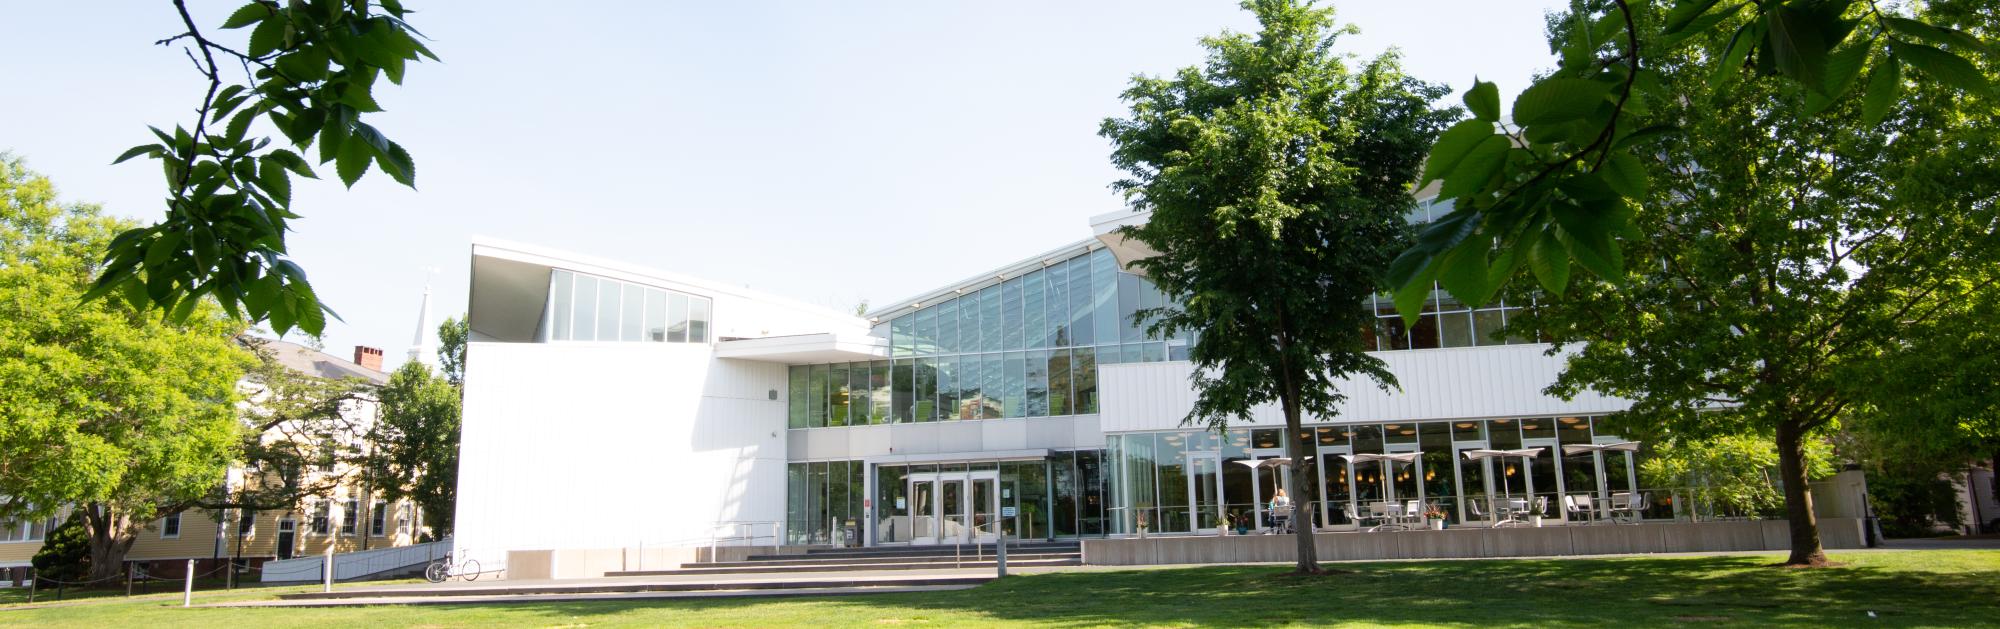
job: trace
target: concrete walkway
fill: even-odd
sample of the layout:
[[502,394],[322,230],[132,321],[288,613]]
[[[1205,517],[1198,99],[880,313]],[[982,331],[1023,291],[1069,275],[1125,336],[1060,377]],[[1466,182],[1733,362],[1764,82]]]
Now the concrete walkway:
[[240,607],[325,607],[391,605],[495,604],[633,600],[698,599],[713,598],[827,596],[924,592],[970,589],[977,585],[898,586],[866,586],[831,588],[791,588],[740,590],[650,591],[574,594],[545,594],[523,593],[480,595],[383,596],[311,600],[275,600],[222,603],[194,606],[219,608]]

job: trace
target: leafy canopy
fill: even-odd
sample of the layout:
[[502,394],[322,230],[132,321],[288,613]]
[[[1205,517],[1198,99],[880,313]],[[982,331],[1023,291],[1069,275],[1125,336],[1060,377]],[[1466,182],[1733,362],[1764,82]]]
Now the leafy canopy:
[[1330,418],[1343,397],[1337,385],[1349,374],[1363,373],[1386,385],[1394,380],[1379,361],[1362,352],[1362,335],[1373,315],[1360,308],[1389,260],[1408,243],[1404,216],[1415,208],[1408,186],[1416,177],[1423,149],[1452,114],[1428,105],[1447,91],[1404,76],[1393,55],[1380,56],[1353,69],[1331,49],[1338,35],[1353,31],[1333,27],[1332,11],[1280,1],[1245,2],[1264,26],[1256,35],[1229,33],[1203,39],[1209,61],[1167,77],[1138,77],[1123,96],[1131,105],[1130,118],[1106,120],[1099,132],[1114,143],[1113,163],[1129,175],[1115,184],[1135,211],[1151,211],[1147,223],[1124,231],[1158,253],[1134,263],[1182,306],[1139,313],[1154,334],[1197,333],[1201,341],[1190,348],[1200,397],[1188,419],[1221,426],[1231,418],[1248,419],[1252,407],[1272,401]]
[[241,326],[211,307],[193,309],[184,323],[170,324],[117,302],[79,300],[99,268],[93,263],[120,224],[102,216],[96,206],[59,204],[50,181],[26,170],[20,160],[0,155],[0,302],[0,418],[0,518],[25,515],[45,516],[58,507],[95,503],[139,521],[150,520],[160,507],[196,497],[213,487],[231,461],[239,432],[235,413],[236,381],[250,361],[231,341]]
[[1486,303],[1526,266],[1547,292],[1560,294],[1570,283],[1572,265],[1613,284],[1622,279],[1630,253],[1622,243],[1653,236],[1633,220],[1633,205],[1647,202],[1657,184],[1646,165],[1655,160],[1659,138],[1692,131],[1679,125],[1646,123],[1651,110],[1675,105],[1682,94],[1659,75],[1663,64],[1680,64],[1679,72],[1696,74],[1703,89],[1723,91],[1751,77],[1772,77],[1802,94],[1787,106],[1802,116],[1819,115],[1841,105],[1857,108],[1861,123],[1879,123],[1906,93],[1912,77],[1972,104],[2000,98],[1991,78],[1996,48],[1962,25],[1932,18],[1941,14],[1994,12],[1990,2],[1933,2],[1928,17],[1886,11],[1883,3],[1848,0],[1676,0],[1672,3],[1617,0],[1578,0],[1563,18],[1551,50],[1560,54],[1559,67],[1522,91],[1504,112],[1495,85],[1476,80],[1464,99],[1474,116],[1445,132],[1430,149],[1422,180],[1441,182],[1439,200],[1455,200],[1455,211],[1426,228],[1414,246],[1397,259],[1388,278],[1399,311],[1413,320],[1435,281],[1464,303]]
[[438,329],[442,342],[440,360],[449,370],[442,376],[417,361],[408,362],[391,374],[390,382],[379,390],[381,412],[368,439],[374,446],[365,463],[372,485],[382,488],[387,500],[412,499],[421,507],[425,526],[438,538],[451,534],[456,498],[456,478],[462,407],[460,383],[465,356],[465,320],[448,318]]
[[[306,155],[316,143],[318,164],[333,163],[342,182],[351,188],[373,164],[402,185],[414,187],[415,165],[408,151],[362,119],[382,110],[373,95],[378,79],[401,85],[408,63],[435,57],[403,19],[408,13],[398,0],[256,0],[237,9],[222,24],[223,29],[249,29],[245,43],[220,42],[197,26],[181,0],[173,0],[186,30],[158,44],[182,43],[208,84],[192,124],[176,126],[173,133],[151,128],[159,142],[132,147],[113,163],[142,156],[159,161],[167,185],[166,216],[159,224],[127,230],[110,243],[106,269],[89,294],[92,298],[118,293],[135,308],[160,307],[174,320],[186,320],[205,297],[232,314],[267,322],[280,336],[294,328],[316,336],[323,331],[327,310],[314,293],[303,269],[287,258],[286,235],[292,212],[292,177],[317,178]],[[275,129],[288,147],[273,147],[272,137],[254,131],[261,119]]]

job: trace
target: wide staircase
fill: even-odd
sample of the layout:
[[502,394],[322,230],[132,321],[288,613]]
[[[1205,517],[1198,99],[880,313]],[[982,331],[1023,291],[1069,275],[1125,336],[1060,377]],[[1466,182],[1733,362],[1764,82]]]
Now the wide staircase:
[[[977,568],[994,569],[998,563],[994,544],[947,545],[809,549],[803,554],[751,555],[740,561],[721,561],[684,564],[678,569],[609,572],[606,577],[643,576],[677,576],[817,572],[835,572]],[[1060,542],[1033,541],[1007,543],[1007,561],[1009,569],[1082,565],[1081,544],[1074,541]]]

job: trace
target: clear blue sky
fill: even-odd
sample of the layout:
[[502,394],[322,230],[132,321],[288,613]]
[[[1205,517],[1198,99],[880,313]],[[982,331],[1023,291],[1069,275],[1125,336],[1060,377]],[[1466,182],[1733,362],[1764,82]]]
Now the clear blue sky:
[[[418,302],[431,268],[436,317],[464,311],[469,236],[485,235],[572,250],[701,276],[844,309],[865,298],[878,305],[1087,236],[1086,217],[1122,208],[1098,122],[1125,111],[1117,96],[1135,73],[1160,74],[1201,61],[1197,38],[1226,29],[1253,30],[1255,22],[1232,2],[1139,0],[1076,2],[493,2],[404,0],[444,62],[414,66],[403,87],[378,86],[376,125],[415,154],[419,190],[404,189],[375,171],[350,191],[331,177],[297,187],[292,249],[327,302],[346,318],[327,328],[328,351],[345,356],[356,343],[381,347],[398,363],[414,332]],[[157,168],[142,160],[108,165],[124,148],[151,140],[144,127],[188,121],[204,86],[181,51],[151,44],[179,31],[170,1],[14,2],[0,9],[0,49],[9,93],[0,99],[0,144],[55,180],[66,200],[103,203],[110,213],[156,220],[164,187]],[[1394,46],[1415,76],[1463,90],[1476,75],[1499,83],[1506,99],[1552,60],[1541,37],[1543,14],[1560,0],[1351,0],[1333,4],[1362,34],[1343,39],[1341,49],[1368,57]],[[239,2],[192,1],[198,20],[217,25]]]

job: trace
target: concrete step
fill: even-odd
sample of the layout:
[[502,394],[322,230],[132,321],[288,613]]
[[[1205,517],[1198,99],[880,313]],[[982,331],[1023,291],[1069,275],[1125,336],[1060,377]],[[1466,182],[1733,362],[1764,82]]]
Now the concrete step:
[[[968,545],[890,546],[855,548],[818,548],[809,550],[802,556],[819,557],[856,556],[941,556],[993,554],[996,548],[992,544]],[[1046,553],[1070,553],[1081,552],[1080,544],[1072,542],[1031,542],[1007,544],[1009,554]],[[798,558],[803,555],[753,555],[747,558],[753,560]]]
[[[707,562],[686,565],[689,567],[714,568],[729,567],[763,567],[769,569],[784,567],[811,567],[832,565],[919,563],[950,564],[958,561],[991,560],[995,557],[992,553],[977,555],[969,553],[960,556],[944,555],[940,556],[920,555],[858,556],[833,557],[810,555],[771,556],[743,561]],[[1018,552],[1010,549],[1008,556],[1010,561],[1018,561],[1052,559],[1080,559],[1081,554],[1077,552],[1049,553],[1045,552]]]
[[992,581],[993,575],[926,574],[906,576],[856,575],[850,579],[834,575],[801,575],[793,579],[740,580],[723,579],[648,582],[637,580],[592,580],[576,583],[549,581],[526,583],[500,581],[492,585],[459,583],[436,585],[344,589],[328,593],[315,592],[279,595],[282,600],[317,600],[513,596],[518,595],[559,595],[661,592],[739,591],[754,590],[844,590],[848,589],[932,586],[972,586]]
[[[683,568],[670,570],[624,571],[606,572],[605,577],[635,577],[752,574],[774,574],[804,570],[816,572],[847,572],[950,569],[958,568],[973,569],[995,569],[998,563],[990,557],[982,561],[974,560],[954,562],[869,563],[865,564],[824,564],[805,566],[763,565],[763,562],[747,562],[755,565],[711,567],[707,564],[689,564]],[[1082,563],[1080,557],[1016,560],[1010,555],[1008,563],[1010,568],[1078,566]]]

